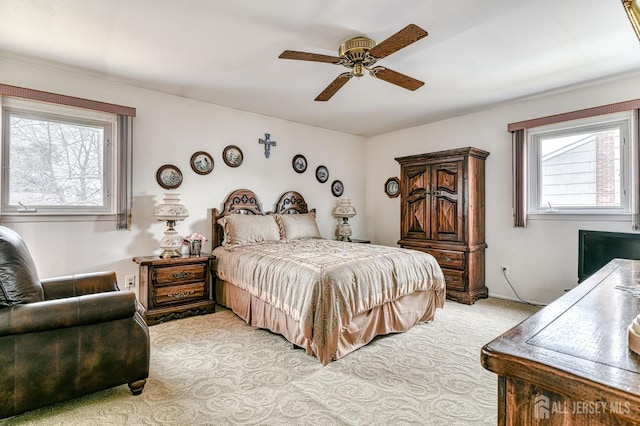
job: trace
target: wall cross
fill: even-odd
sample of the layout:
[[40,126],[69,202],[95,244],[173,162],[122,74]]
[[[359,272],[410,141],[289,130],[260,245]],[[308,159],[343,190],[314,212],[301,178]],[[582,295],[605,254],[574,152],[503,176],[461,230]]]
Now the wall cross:
[[269,133],[265,133],[265,139],[259,139],[259,144],[264,144],[265,156],[267,158],[269,158],[270,154],[270,149],[272,146],[276,146],[276,141],[274,141],[270,140],[270,135]]

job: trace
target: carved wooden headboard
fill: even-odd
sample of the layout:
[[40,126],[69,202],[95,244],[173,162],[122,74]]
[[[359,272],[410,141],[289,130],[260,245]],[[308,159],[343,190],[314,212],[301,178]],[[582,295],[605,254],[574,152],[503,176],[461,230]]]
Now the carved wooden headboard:
[[[222,245],[224,235],[224,231],[217,221],[221,218],[231,214],[251,214],[258,215],[271,214],[271,212],[264,212],[260,201],[253,191],[246,189],[238,189],[229,194],[223,204],[222,211],[215,208],[212,209],[212,249]],[[281,195],[277,203],[274,213],[283,214],[302,214],[310,212],[315,212],[316,209],[308,210],[307,204],[303,196],[299,193],[295,191],[288,191]]]
[[212,209],[212,249],[222,245],[224,233],[222,227],[216,222],[221,218],[231,214],[248,214],[261,215],[265,214],[262,209],[262,204],[253,191],[246,189],[239,189],[230,193],[223,204],[222,211],[215,208]]
[[290,191],[283,194],[279,199],[276,205],[275,213],[282,214],[300,214],[309,212],[307,204],[301,194],[295,191]]

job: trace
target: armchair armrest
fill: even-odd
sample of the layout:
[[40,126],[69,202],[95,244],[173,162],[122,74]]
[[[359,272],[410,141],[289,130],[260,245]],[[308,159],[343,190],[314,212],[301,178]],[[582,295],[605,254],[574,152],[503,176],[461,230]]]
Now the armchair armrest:
[[118,291],[117,280],[115,272],[110,271],[74,275],[43,279],[41,282],[44,292],[44,296],[45,300],[49,300],[80,296],[90,294],[106,292]]
[[26,304],[0,310],[0,336],[15,334],[29,333],[104,322],[133,317],[137,311],[136,298],[134,292],[108,292]]

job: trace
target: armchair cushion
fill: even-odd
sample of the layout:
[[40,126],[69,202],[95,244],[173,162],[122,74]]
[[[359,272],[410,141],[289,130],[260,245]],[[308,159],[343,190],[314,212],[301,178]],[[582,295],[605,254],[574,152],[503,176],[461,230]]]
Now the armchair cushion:
[[27,304],[0,311],[0,336],[40,332],[90,324],[95,324],[133,317],[137,310],[136,298],[134,292],[108,292]]
[[119,291],[115,272],[111,271],[104,271],[50,278],[46,278],[41,280],[45,300],[49,300],[79,296],[97,293]]
[[43,301],[44,299],[43,289],[39,281],[36,267],[22,238],[14,231],[8,228],[0,226],[0,309],[12,306],[29,303]]

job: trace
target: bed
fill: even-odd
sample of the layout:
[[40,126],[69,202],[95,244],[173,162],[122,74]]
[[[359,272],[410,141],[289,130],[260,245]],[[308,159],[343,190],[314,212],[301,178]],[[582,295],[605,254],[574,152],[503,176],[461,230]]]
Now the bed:
[[296,346],[317,357],[323,365],[339,359],[370,342],[375,336],[406,331],[415,325],[432,320],[437,308],[443,307],[445,296],[445,283],[442,271],[433,257],[427,253],[394,247],[344,242],[322,238],[317,227],[314,210],[309,210],[303,196],[294,190],[280,196],[273,212],[265,213],[257,196],[251,190],[241,189],[231,193],[224,202],[221,210],[214,208],[212,212],[212,238],[216,263],[216,302],[230,309],[250,325],[280,334]]

